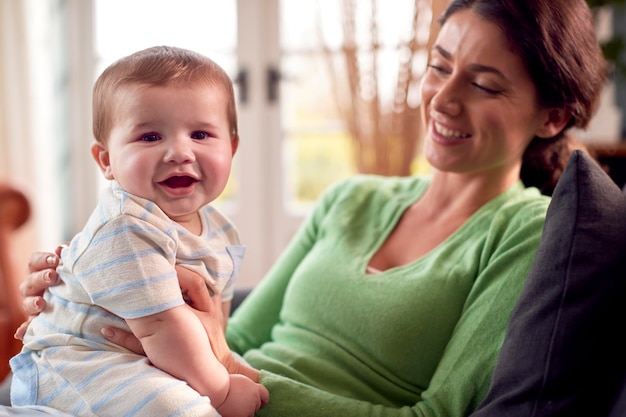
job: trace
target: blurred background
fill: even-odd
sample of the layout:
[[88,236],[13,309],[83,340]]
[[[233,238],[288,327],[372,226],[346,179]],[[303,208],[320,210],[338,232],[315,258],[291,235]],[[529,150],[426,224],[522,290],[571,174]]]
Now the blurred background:
[[[447,0],[187,0],[0,0],[0,179],[19,184],[32,202],[32,216],[12,241],[14,260],[22,274],[31,251],[51,250],[80,231],[96,203],[98,192],[105,185],[88,151],[91,144],[91,87],[98,74],[115,59],[152,45],[173,45],[202,52],[221,64],[235,81],[240,119],[241,142],[232,179],[217,204],[237,225],[248,251],[238,286],[252,286],[262,278],[323,189],[334,181],[359,172],[398,175],[429,171],[420,157],[419,84],[436,27],[432,19],[446,6]],[[589,131],[580,135],[608,163],[616,176],[622,175],[625,155],[622,116],[626,91],[616,63],[600,109]],[[626,29],[623,7],[599,4],[595,9],[599,33],[619,62],[621,31]]]

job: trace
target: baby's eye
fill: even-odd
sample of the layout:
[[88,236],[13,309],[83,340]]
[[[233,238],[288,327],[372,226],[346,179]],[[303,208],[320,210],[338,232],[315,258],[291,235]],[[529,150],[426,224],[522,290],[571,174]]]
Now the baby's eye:
[[200,131],[196,131],[191,134],[191,138],[194,139],[201,140],[209,138],[209,134],[206,132]]
[[160,137],[158,134],[154,133],[147,133],[149,134],[145,134],[140,137],[140,140],[146,142],[152,142],[156,141],[160,139]]

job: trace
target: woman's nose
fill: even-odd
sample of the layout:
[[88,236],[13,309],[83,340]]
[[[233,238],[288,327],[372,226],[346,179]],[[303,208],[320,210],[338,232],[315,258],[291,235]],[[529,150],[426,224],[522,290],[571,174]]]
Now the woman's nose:
[[462,110],[461,89],[459,83],[457,83],[455,78],[451,77],[441,83],[436,90],[431,101],[431,106],[435,111],[452,116],[456,116],[460,114]]
[[187,163],[195,161],[195,155],[193,151],[193,140],[187,137],[181,138],[175,138],[170,141],[169,146],[164,158],[166,162],[171,163]]

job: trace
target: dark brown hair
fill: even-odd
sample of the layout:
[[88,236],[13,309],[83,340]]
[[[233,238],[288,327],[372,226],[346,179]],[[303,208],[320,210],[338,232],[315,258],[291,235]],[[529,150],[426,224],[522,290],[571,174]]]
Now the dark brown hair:
[[124,93],[129,86],[141,85],[154,86],[175,86],[188,87],[202,84],[207,85],[213,85],[223,88],[227,97],[227,113],[229,121],[231,137],[238,140],[237,113],[232,80],[220,66],[206,56],[186,49],[166,46],[157,46],[142,50],[120,59],[106,68],[96,81],[93,90],[93,133],[97,141],[103,142],[109,134],[113,123],[117,96]]
[[499,26],[508,40],[511,50],[522,59],[531,78],[537,87],[539,105],[563,109],[571,116],[566,126],[558,135],[548,139],[535,137],[525,151],[520,176],[526,186],[535,186],[545,194],[551,194],[573,148],[582,147],[566,131],[571,127],[586,128],[597,108],[601,91],[607,74],[607,65],[598,43],[592,14],[585,0],[452,0],[439,20],[442,25],[457,11],[471,9],[477,14]]

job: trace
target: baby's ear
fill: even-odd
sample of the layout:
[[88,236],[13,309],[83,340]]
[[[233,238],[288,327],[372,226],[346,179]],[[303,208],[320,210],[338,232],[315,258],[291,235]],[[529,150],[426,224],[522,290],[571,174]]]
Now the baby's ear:
[[234,156],[237,151],[239,144],[239,137],[240,136],[236,135],[231,138],[231,142],[232,156]]
[[545,113],[545,119],[543,123],[539,128],[536,134],[536,136],[543,138],[551,138],[555,136],[563,130],[571,118],[571,115],[563,109],[555,108],[544,109]]
[[99,142],[95,142],[91,147],[91,153],[93,158],[99,167],[104,176],[108,180],[114,179],[111,167],[109,153],[105,146]]

